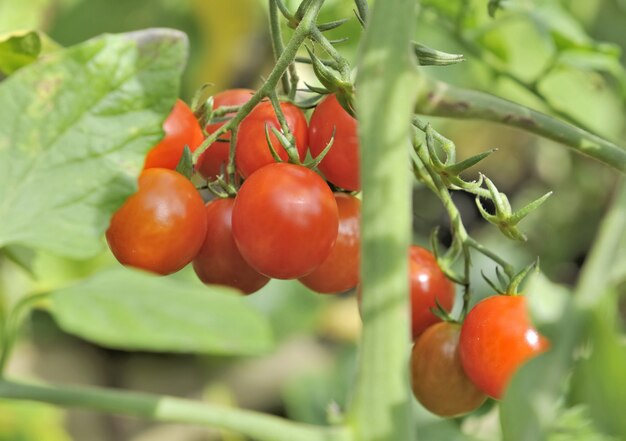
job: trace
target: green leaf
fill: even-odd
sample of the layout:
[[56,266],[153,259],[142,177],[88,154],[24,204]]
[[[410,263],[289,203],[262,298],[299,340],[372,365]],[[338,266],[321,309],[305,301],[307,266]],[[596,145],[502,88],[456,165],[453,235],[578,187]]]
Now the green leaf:
[[119,35],[107,35],[68,49],[56,52],[20,70],[0,84],[0,242],[0,246],[15,244],[44,249],[69,257],[82,258],[94,255],[102,246],[100,238],[108,223],[111,214],[135,188],[136,180],[145,152],[161,138],[163,121],[173,105],[178,91],[180,75],[186,56],[186,36],[178,31],[159,29]]
[[51,313],[61,328],[67,332],[104,346],[118,349],[192,353],[205,353],[229,355],[260,354],[272,348],[272,340],[269,324],[265,317],[249,304],[246,298],[229,288],[187,283],[125,268],[116,268],[98,274],[69,287],[54,292],[51,296]]
[[37,32],[27,32],[25,33],[18,33],[0,37],[0,72],[7,75],[22,67],[31,63],[37,59],[41,51],[41,41]]

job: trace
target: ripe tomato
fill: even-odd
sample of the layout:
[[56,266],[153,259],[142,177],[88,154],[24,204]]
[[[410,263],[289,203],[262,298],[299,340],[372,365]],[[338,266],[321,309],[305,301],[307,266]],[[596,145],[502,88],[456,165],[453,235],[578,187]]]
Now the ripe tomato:
[[285,163],[273,163],[256,171],[243,183],[235,200],[232,218],[234,239],[241,253],[248,263],[259,272],[269,277],[281,279],[288,279],[301,277],[311,272],[323,262],[329,255],[338,233],[338,210],[333,194],[324,180],[311,170],[302,166]]
[[359,283],[360,260],[360,199],[344,193],[335,193],[335,199],[337,204],[339,216],[339,225],[337,239],[329,255],[324,262],[311,273],[299,279],[305,286],[319,293],[337,293],[346,291],[355,287]]
[[427,409],[437,415],[444,417],[455,417],[471,412],[480,406],[486,400],[487,396],[473,384],[464,372],[461,362],[458,347],[459,343],[460,325],[446,322],[441,322],[433,325],[424,331],[415,343],[412,350],[410,364],[412,390],[417,400]]
[[[230,145],[228,142],[216,141],[210,145],[206,151],[200,156],[196,165],[196,169],[205,179],[212,180],[222,173],[228,162]],[[255,92],[249,89],[230,89],[219,93],[213,96],[213,110],[223,106],[233,106],[245,104]],[[219,122],[206,125],[206,130],[207,134],[211,134],[221,127],[226,122]],[[226,132],[220,137],[224,140],[230,140],[231,132]],[[231,116],[234,114],[230,113],[226,116]]]
[[247,294],[257,291],[267,284],[270,279],[256,272],[242,257],[234,241],[232,233],[232,214],[234,199],[229,198],[210,201],[206,205],[207,231],[203,244],[193,261],[193,267],[200,280],[207,284],[219,284],[233,287]]
[[443,308],[448,311],[452,308],[454,302],[455,290],[454,284],[446,277],[439,267],[433,254],[423,248],[416,246],[411,246],[409,252],[409,266],[412,324],[412,336],[414,341],[427,327],[441,320],[431,312],[431,308],[436,308],[435,298]]
[[148,152],[144,165],[144,169],[155,168],[165,168],[173,170],[175,169],[182,155],[185,145],[189,146],[190,150],[193,151],[201,144],[204,139],[202,131],[192,111],[180,98],[176,103],[172,111],[165,121],[163,127],[165,134],[164,138]]
[[[247,178],[256,170],[265,165],[275,162],[273,158],[265,137],[265,126],[268,126],[272,145],[282,160],[288,161],[287,153],[271,130],[272,126],[280,130],[280,125],[270,101],[265,101],[258,104],[246,118],[240,123],[236,147],[236,166],[239,173],[243,178]],[[297,150],[301,161],[305,158],[308,141],[307,123],[303,112],[296,106],[290,103],[281,103],[281,108],[285,116],[289,128],[294,136]]]
[[485,393],[497,399],[501,397],[512,375],[526,360],[546,350],[549,345],[548,341],[533,328],[526,310],[526,300],[524,296],[500,295],[487,298],[478,303],[468,314],[462,326],[460,341],[460,355],[465,370],[470,379]]
[[329,142],[335,129],[333,145],[318,167],[327,179],[334,184],[346,190],[355,191],[360,190],[359,161],[359,146],[357,130],[357,122],[339,103],[334,95],[328,95],[318,104],[311,117],[309,127],[309,146],[311,153],[314,157],[320,154]]
[[207,224],[203,200],[192,183],[179,173],[168,169],[154,168],[143,171],[139,178],[139,189],[135,194],[131,195],[113,216],[106,234],[107,241],[111,250],[120,263],[164,275],[176,272],[189,263],[199,250],[206,232]]

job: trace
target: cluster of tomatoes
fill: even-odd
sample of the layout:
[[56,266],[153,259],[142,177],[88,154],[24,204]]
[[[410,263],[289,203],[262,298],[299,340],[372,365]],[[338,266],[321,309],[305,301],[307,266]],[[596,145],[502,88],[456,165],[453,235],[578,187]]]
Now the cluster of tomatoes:
[[[292,103],[279,103],[301,163],[308,154],[316,158],[332,140],[332,146],[317,167],[323,176],[302,165],[275,161],[267,142],[284,162],[289,158],[271,128],[281,129],[275,110],[269,101],[261,101],[238,126],[235,147],[235,170],[242,182],[235,197],[212,199],[206,203],[191,181],[175,170],[186,146],[195,151],[208,134],[215,132],[225,121],[211,122],[202,130],[193,112],[179,99],[164,125],[165,138],[148,153],[137,191],[114,214],[106,234],[111,251],[122,264],[164,275],[173,273],[192,263],[195,273],[204,283],[231,286],[249,295],[261,288],[271,279],[296,279],[318,293],[340,293],[354,288],[359,284],[360,250],[360,200],[352,194],[360,190],[357,122],[332,95],[327,95],[315,108],[308,123],[302,111]],[[432,312],[437,307],[449,312],[454,304],[455,286],[440,269],[434,256],[424,248],[412,246],[409,251],[411,318],[414,344],[411,359],[412,385],[415,396],[426,408],[441,416],[455,416],[472,411],[483,403],[487,395],[499,399],[512,374],[525,360],[545,349],[547,342],[532,327],[526,314],[524,298],[517,296],[495,296],[482,301],[468,315],[462,325],[443,321]],[[194,171],[208,181],[215,180],[224,170],[229,159],[231,133],[227,132],[199,157]],[[233,89],[213,96],[213,109],[242,105],[250,99],[253,90]],[[333,193],[329,184],[346,191]]]
[[[301,163],[309,153],[316,158],[332,140],[332,147],[317,167],[324,177],[305,166],[276,161],[267,142],[283,162],[290,158],[272,129],[280,130],[281,126],[271,101],[261,101],[237,127],[235,163],[237,175],[243,180],[235,198],[217,198],[206,203],[190,180],[175,171],[186,145],[194,151],[208,135],[219,129],[225,119],[207,124],[203,132],[193,112],[180,99],[164,124],[165,138],[147,154],[143,171],[139,178],[139,188],[112,217],[106,237],[113,254],[123,264],[165,275],[176,272],[191,262],[198,277],[205,283],[231,286],[249,294],[262,288],[271,279],[298,279],[309,288],[322,293],[344,292],[358,285],[360,241],[359,236],[360,200],[350,193],[359,190],[358,143],[355,119],[341,107],[335,96],[329,95],[319,102],[308,124],[304,113],[292,103],[279,103]],[[229,159],[231,132],[227,132],[199,157],[194,171],[209,182],[223,173]],[[233,89],[213,96],[213,109],[240,106],[251,98],[253,90]],[[328,182],[346,191],[333,193]]]
[[481,406],[488,396],[497,399],[501,398],[512,376],[529,359],[547,350],[549,342],[533,328],[526,309],[526,300],[524,296],[503,294],[489,297],[476,304],[465,318],[462,324],[450,322],[439,322],[429,327],[415,339],[410,362],[412,386],[415,397],[430,411],[443,417],[456,417],[470,412]]

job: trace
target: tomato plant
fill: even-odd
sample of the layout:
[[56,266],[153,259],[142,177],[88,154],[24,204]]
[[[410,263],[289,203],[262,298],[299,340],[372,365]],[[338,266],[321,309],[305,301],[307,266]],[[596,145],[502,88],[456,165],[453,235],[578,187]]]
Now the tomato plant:
[[459,352],[459,336],[461,327],[458,323],[440,322],[431,326],[423,332],[414,344],[411,354],[410,366],[412,390],[417,400],[429,411],[443,417],[455,417],[471,412],[480,406],[487,398],[485,394],[475,386],[467,376],[461,363]]
[[[245,178],[249,176],[256,170],[265,165],[275,162],[267,142],[265,134],[266,126],[269,131],[269,135],[273,148],[282,160],[288,160],[288,154],[271,130],[272,126],[280,130],[280,125],[272,105],[268,100],[258,104],[240,124],[236,146],[236,154],[235,159],[238,172]],[[295,144],[300,161],[304,160],[308,143],[307,121],[302,111],[292,103],[281,103],[280,106],[283,112],[288,126],[295,139]]]
[[175,171],[159,168],[151,168],[143,172],[139,178],[139,189],[113,214],[106,236],[111,251],[122,264],[150,271],[164,275],[176,272],[191,262],[200,248],[206,232],[207,224],[203,200],[191,182]]
[[319,293],[339,293],[353,288],[359,283],[360,261],[360,200],[354,196],[343,193],[335,193],[335,199],[338,207],[339,225],[337,239],[329,255],[324,262],[309,274],[298,279],[307,287]]
[[[196,165],[196,170],[206,179],[214,179],[219,175],[223,173],[228,162],[230,145],[228,141],[231,135],[229,131],[221,135],[221,141],[216,141],[210,145],[206,151],[198,158]],[[223,106],[236,106],[244,104],[250,99],[254,91],[250,89],[229,89],[213,95],[213,110]],[[224,121],[207,124],[205,129],[207,134],[211,134],[224,124]],[[234,113],[228,113],[224,116],[232,116]]]
[[411,246],[409,252],[409,266],[410,288],[412,331],[412,336],[414,340],[431,325],[440,320],[431,310],[437,307],[437,303],[447,311],[451,310],[454,302],[455,290],[454,284],[447,278],[438,265],[434,255],[424,248],[417,246]]
[[500,295],[487,298],[475,305],[465,319],[461,330],[460,343],[460,351],[462,363],[467,374],[476,385],[488,395],[497,399],[501,398],[510,379],[518,368],[527,360],[548,349],[549,345],[548,341],[534,329],[527,312],[526,298],[518,295]]
[[273,163],[256,171],[243,183],[235,200],[232,218],[234,240],[243,256],[253,268],[266,276],[281,279],[298,278],[310,273],[328,257],[338,234],[338,211],[334,196],[327,184],[316,173],[302,166],[285,163]]
[[249,294],[259,290],[268,282],[269,278],[260,274],[255,270],[244,260],[235,243],[232,232],[232,215],[234,199],[230,198],[212,200],[206,204],[207,232],[203,243],[198,253],[193,260],[193,267],[200,280],[207,284],[220,284],[230,286],[240,290],[245,294]]
[[188,146],[192,152],[201,144],[204,138],[202,131],[192,111],[182,100],[178,99],[175,104],[171,112],[163,124],[163,129],[165,133],[164,138],[148,152],[145,160],[144,169],[155,168],[165,168],[174,170],[178,164],[182,155],[185,146]]
[[318,156],[333,138],[333,143],[330,149],[318,166],[320,170],[328,180],[339,187],[351,191],[360,190],[359,163],[359,146],[357,130],[357,122],[341,105],[334,94],[329,94],[319,103],[312,114],[309,125],[309,146],[312,156]]

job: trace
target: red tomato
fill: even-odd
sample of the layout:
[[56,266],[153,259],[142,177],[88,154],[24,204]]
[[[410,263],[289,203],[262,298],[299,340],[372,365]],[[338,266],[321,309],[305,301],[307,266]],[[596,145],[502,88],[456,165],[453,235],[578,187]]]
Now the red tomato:
[[185,145],[189,146],[192,152],[201,144],[204,139],[202,131],[192,111],[184,102],[178,99],[172,111],[165,121],[163,127],[165,134],[164,138],[148,152],[145,160],[144,169],[155,168],[164,168],[175,170],[182,155]]
[[[237,170],[243,178],[247,178],[255,171],[265,165],[275,162],[273,158],[265,137],[265,126],[268,126],[272,145],[282,160],[287,161],[288,157],[287,153],[271,130],[271,127],[281,128],[270,101],[266,101],[258,104],[246,118],[240,123],[236,147],[236,162]],[[301,162],[305,158],[308,141],[307,123],[303,112],[296,106],[290,103],[280,103],[291,132],[295,138],[296,146]]]
[[234,199],[228,198],[210,201],[206,205],[207,233],[201,248],[193,261],[193,267],[200,280],[207,284],[217,284],[229,286],[238,289],[247,294],[257,291],[267,284],[270,279],[256,272],[242,257],[234,241],[232,233],[232,214]]
[[441,319],[432,313],[431,308],[436,308],[435,298],[445,310],[450,311],[454,303],[455,289],[454,285],[440,269],[433,254],[423,248],[416,246],[411,246],[409,252],[410,293],[411,297],[412,327],[413,341],[427,328]]
[[[197,162],[196,169],[205,179],[212,180],[222,173],[228,162],[230,143],[221,141],[216,141],[210,145],[206,151],[202,153]],[[213,96],[213,110],[223,106],[234,106],[246,104],[255,92],[249,89],[230,89],[219,93]],[[221,127],[226,121],[206,125],[206,130],[207,134],[211,134]],[[226,131],[220,138],[224,140],[230,140],[231,133]],[[233,112],[226,115],[233,116]]]
[[319,165],[319,169],[329,181],[341,188],[352,191],[360,190],[359,161],[359,144],[357,130],[357,121],[347,112],[341,106],[334,95],[328,95],[318,104],[311,117],[309,127],[309,146],[311,153],[314,157],[320,154],[329,142],[335,129],[333,145]]
[[487,396],[474,385],[463,370],[458,349],[459,343],[460,325],[446,322],[441,322],[433,325],[424,331],[413,346],[410,363],[412,389],[415,397],[425,408],[437,415],[444,417],[455,417],[471,412],[480,406],[486,400]]
[[272,163],[253,173],[242,185],[235,200],[232,218],[234,239],[241,253],[248,263],[259,272],[269,277],[281,279],[288,279],[301,277],[311,272],[327,258],[337,237],[338,227],[338,210],[333,194],[324,180],[311,170],[302,166],[285,163]]
[[533,328],[526,310],[526,300],[524,296],[500,295],[487,298],[478,303],[468,314],[462,326],[460,341],[460,355],[465,370],[470,379],[487,394],[497,399],[501,397],[512,375],[526,360],[546,350],[549,345],[548,341]]
[[106,234],[107,241],[111,250],[120,263],[164,275],[179,271],[192,260],[199,250],[206,232],[207,224],[203,200],[191,182],[175,171],[159,168],[154,168],[143,171],[139,178],[139,189],[135,194],[131,195],[113,216]]
[[305,286],[319,293],[337,293],[346,291],[355,287],[359,283],[360,260],[360,199],[344,193],[335,193],[335,199],[338,207],[339,219],[339,225],[337,239],[329,255],[324,262],[311,273],[299,279]]

